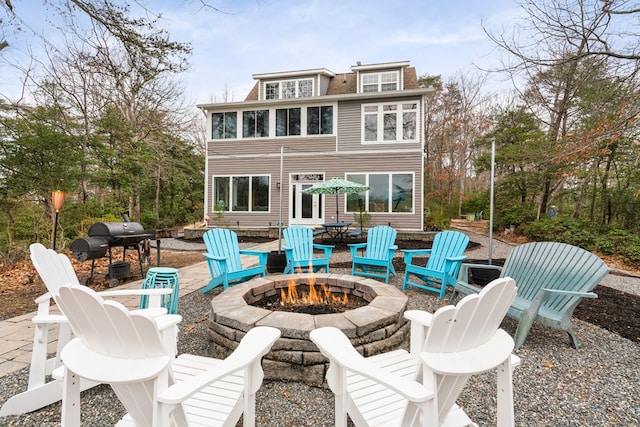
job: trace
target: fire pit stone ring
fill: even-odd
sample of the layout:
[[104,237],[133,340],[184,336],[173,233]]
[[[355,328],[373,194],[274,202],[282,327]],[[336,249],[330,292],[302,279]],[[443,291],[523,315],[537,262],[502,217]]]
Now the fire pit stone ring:
[[[208,322],[208,335],[212,345],[212,354],[217,357],[225,357],[234,350],[246,332],[256,326],[272,326],[281,330],[282,335],[262,361],[266,379],[299,380],[311,385],[322,385],[328,363],[308,337],[313,329],[325,326],[334,326],[342,330],[350,339],[359,352],[366,357],[401,347],[408,340],[409,324],[403,316],[408,300],[407,296],[395,287],[372,279],[341,274],[296,274],[291,275],[274,275],[255,279],[230,287],[212,299],[210,316]],[[311,314],[272,310],[252,305],[261,300],[278,294],[293,281],[300,285],[313,279],[318,283],[323,283],[332,288],[346,291],[348,295],[361,298],[369,304],[340,313],[324,314]]]

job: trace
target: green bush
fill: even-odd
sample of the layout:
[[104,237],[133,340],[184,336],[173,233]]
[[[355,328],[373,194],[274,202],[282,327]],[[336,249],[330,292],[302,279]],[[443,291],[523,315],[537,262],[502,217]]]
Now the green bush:
[[489,193],[488,191],[481,192],[475,193],[466,198],[462,205],[462,213],[472,213],[476,214],[482,212],[484,217],[488,217],[488,214],[490,206]]
[[589,251],[594,251],[606,255],[620,255],[625,263],[636,266],[640,266],[640,236],[630,231],[612,226],[599,226],[588,221],[564,217],[558,217],[554,219],[548,219],[532,222],[523,228],[523,234],[532,241],[556,241],[577,246]]
[[436,231],[450,228],[451,224],[450,218],[442,213],[438,207],[426,211],[423,218],[424,222],[424,229],[428,231]]

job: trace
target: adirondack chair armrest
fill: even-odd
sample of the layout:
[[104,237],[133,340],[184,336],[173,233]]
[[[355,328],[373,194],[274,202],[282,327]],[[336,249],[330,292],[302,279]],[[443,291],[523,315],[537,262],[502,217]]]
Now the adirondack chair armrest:
[[404,312],[404,317],[410,320],[410,353],[419,361],[419,355],[422,349],[428,330],[431,325],[433,314],[422,310],[408,310]]
[[545,292],[545,293],[561,295],[576,297],[583,298],[598,298],[597,294],[590,292],[571,291],[551,289],[547,288],[543,288],[541,291]]
[[514,340],[508,333],[501,329],[498,329],[493,337],[485,343],[481,345],[465,351],[449,352],[423,352],[419,355],[422,360],[430,369],[437,373],[447,375],[469,375],[481,373],[495,368],[508,359],[512,362],[519,363],[519,359],[511,359],[511,355],[514,348]]
[[462,256],[450,257],[445,257],[445,262],[452,263],[457,262],[461,262],[467,258],[467,256],[463,255]]
[[314,242],[313,247],[316,250],[320,250],[324,251],[324,257],[328,259],[331,255],[334,248],[334,246],[333,245],[315,244]]
[[208,253],[203,253],[203,257],[208,260],[211,260],[221,262],[226,262],[227,258],[225,257],[218,256],[212,255]]
[[413,256],[418,255],[430,255],[432,250],[433,249],[403,249],[401,250],[404,254],[405,265],[406,264],[411,264],[412,262]]
[[[173,288],[149,288],[147,289],[127,289],[103,291],[99,292],[100,296],[105,297],[139,296],[149,296],[148,305],[149,309],[160,309],[161,307],[163,295],[169,295],[173,292]],[[163,308],[163,312],[158,312],[158,314],[166,314],[167,310]]]
[[48,292],[44,294],[35,299],[35,303],[39,305],[43,303],[49,304],[52,297],[52,295]]
[[352,257],[356,257],[358,249],[365,249],[367,245],[366,243],[356,243],[354,244],[348,244],[349,249]]
[[116,290],[102,291],[98,294],[104,297],[129,296],[141,296],[145,295],[152,296],[157,296],[168,295],[173,292],[173,288],[151,288],[147,289],[128,289]]
[[36,324],[49,324],[68,323],[67,319],[64,315],[56,314],[49,314],[45,315],[39,314],[32,317],[31,321]]
[[208,253],[204,253],[203,256],[208,262],[213,261],[218,262],[219,267],[221,271],[221,274],[226,274],[228,270],[227,265],[228,260],[227,257],[215,256]]
[[255,250],[247,249],[243,249],[239,250],[239,254],[248,255],[262,257],[268,257],[268,256],[270,252],[268,251]]
[[279,329],[271,327],[259,326],[250,330],[241,341],[232,354],[211,368],[187,380],[175,384],[158,394],[158,401],[172,406],[180,403],[192,396],[207,386],[219,380],[243,369],[248,369],[247,375],[261,374],[259,378],[244,379],[249,382],[250,390],[244,391],[253,394],[262,382],[261,359],[270,349],[281,334]]
[[[436,393],[416,381],[409,380],[400,376],[396,376],[372,363],[355,350],[346,336],[336,328],[326,327],[313,330],[310,335],[313,341],[321,350],[330,360],[331,365],[335,363],[343,367],[348,371],[357,374],[381,384],[413,402],[424,402],[433,398]],[[330,366],[327,379],[336,374],[335,367]],[[334,354],[340,356],[334,358]]]

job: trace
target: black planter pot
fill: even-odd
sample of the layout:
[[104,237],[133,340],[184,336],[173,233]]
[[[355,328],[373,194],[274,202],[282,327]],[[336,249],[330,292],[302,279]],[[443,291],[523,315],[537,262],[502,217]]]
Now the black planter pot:
[[286,266],[286,257],[284,251],[271,251],[268,256],[267,261],[267,273],[283,273]]
[[[470,268],[470,276],[469,281],[478,286],[484,286],[499,277],[500,272],[498,270],[490,269],[474,268]],[[464,263],[475,264],[479,264],[488,265],[488,260],[467,259]],[[491,265],[501,266],[504,265],[505,259],[493,259]]]

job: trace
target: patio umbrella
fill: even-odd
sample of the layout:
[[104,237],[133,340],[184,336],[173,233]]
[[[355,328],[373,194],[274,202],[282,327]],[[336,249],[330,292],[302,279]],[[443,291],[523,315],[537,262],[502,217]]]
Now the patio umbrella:
[[368,186],[347,180],[337,177],[331,179],[314,185],[304,190],[302,192],[313,194],[336,194],[336,222],[339,222],[339,210],[338,206],[339,198],[338,200],[339,194],[346,194],[357,193],[369,190]]

